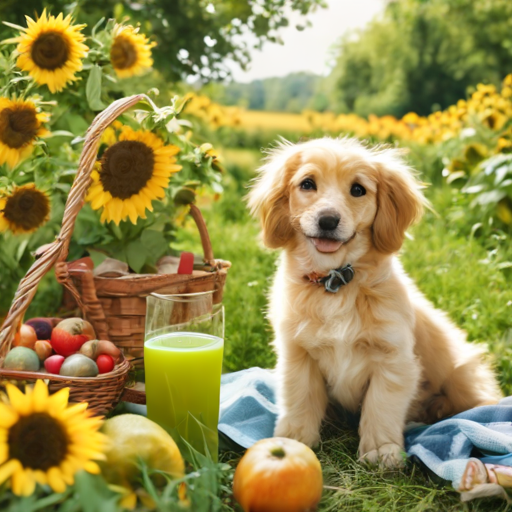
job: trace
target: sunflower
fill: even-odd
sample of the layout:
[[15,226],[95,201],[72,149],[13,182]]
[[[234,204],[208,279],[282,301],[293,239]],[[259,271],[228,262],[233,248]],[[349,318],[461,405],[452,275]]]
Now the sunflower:
[[113,221],[118,225],[120,221],[129,218],[134,225],[138,217],[146,218],[146,209],[152,211],[152,200],[164,198],[165,194],[165,189],[168,185],[171,174],[180,170],[181,166],[175,164],[176,160],[175,156],[179,151],[179,147],[172,145],[164,145],[163,141],[151,132],[143,130],[136,131],[127,126],[121,126],[119,140],[107,148],[91,174],[92,182],[86,200],[90,202],[93,209],[97,210],[103,208],[101,222]]
[[114,29],[114,37],[110,53],[110,59],[113,67],[119,78],[126,78],[142,74],[152,66],[151,50],[157,43],[150,43],[144,34],[138,34],[139,29],[131,26],[116,25]]
[[96,474],[101,471],[95,460],[103,460],[106,437],[98,431],[102,424],[102,418],[90,416],[85,402],[68,406],[69,388],[64,388],[49,397],[47,385],[41,380],[37,380],[33,390],[27,389],[25,394],[12,384],[5,384],[10,403],[0,403],[0,484],[9,479],[13,493],[20,496],[29,496],[34,492],[36,483],[49,485],[56,492],[61,493],[65,491],[67,485],[73,485],[75,473],[81,470]]
[[39,112],[33,101],[29,100],[9,99],[4,97],[0,97],[0,165],[6,163],[9,167],[14,168],[19,162],[25,158],[32,152],[34,143],[37,137],[44,137],[50,133],[41,125],[49,120],[49,115],[46,113]]
[[19,37],[11,39],[10,41],[19,43],[17,49],[19,56],[17,62],[17,66],[31,75],[38,84],[42,85],[46,84],[52,93],[60,91],[70,82],[76,80],[75,73],[82,69],[82,60],[88,52],[88,48],[83,42],[85,37],[80,31],[87,25],[73,25],[71,14],[64,18],[61,12],[57,17],[47,15],[45,8],[40,18],[36,21],[27,16],[26,18],[28,26]]
[[43,192],[36,188],[34,184],[30,184],[19,187],[15,187],[11,193],[5,196],[0,196],[0,232],[8,229],[16,234],[33,232],[48,220],[50,211],[50,204],[48,196]]

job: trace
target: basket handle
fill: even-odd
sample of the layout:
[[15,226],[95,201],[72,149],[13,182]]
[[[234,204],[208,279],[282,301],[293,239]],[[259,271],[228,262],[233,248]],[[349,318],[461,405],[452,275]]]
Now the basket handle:
[[66,260],[76,218],[85,201],[85,197],[91,183],[91,173],[95,164],[99,145],[103,132],[117,117],[142,100],[146,100],[150,105],[156,108],[154,104],[146,94],[139,94],[117,100],[96,116],[86,133],[83,147],[78,166],[78,171],[67,199],[60,233],[53,242],[32,265],[25,276],[20,282],[9,311],[2,325],[0,333],[0,357],[9,351],[17,329],[30,303],[36,292],[38,284],[42,278],[55,264]]
[[206,224],[199,208],[194,204],[190,204],[190,214],[193,218],[197,226],[200,236],[203,249],[204,257],[205,262],[213,266],[216,266],[210,237],[207,228]]

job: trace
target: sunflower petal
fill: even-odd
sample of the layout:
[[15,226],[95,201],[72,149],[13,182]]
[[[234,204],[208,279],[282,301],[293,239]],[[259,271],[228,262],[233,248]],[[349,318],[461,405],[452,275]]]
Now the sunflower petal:
[[0,484],[4,483],[8,479],[13,475],[13,473],[22,468],[21,463],[16,459],[11,459],[0,467]]
[[[22,496],[26,497],[31,495],[35,492],[36,482],[34,473],[31,469],[26,469],[25,474],[23,479],[22,490]],[[13,480],[15,478],[16,472],[13,476]]]
[[32,395],[31,394],[33,410],[37,412],[42,412],[47,411],[49,394],[47,386],[42,379],[38,379],[34,387]]
[[50,468],[47,472],[48,483],[53,490],[57,493],[63,493],[66,489],[66,484],[61,473],[60,469],[55,466]]
[[34,473],[34,478],[38,484],[39,483],[41,485],[47,485],[48,481],[47,478],[46,473],[41,470],[35,470]]
[[48,408],[48,412],[53,413],[63,410],[67,407],[69,398],[69,393],[70,389],[67,387],[61,389],[49,397],[48,402],[49,406]]
[[135,492],[131,492],[122,498],[119,503],[120,506],[129,510],[134,510],[136,506],[137,502],[137,496]]
[[7,392],[11,405],[22,415],[26,415],[30,413],[32,409],[31,404],[32,406],[30,397],[21,392],[21,390],[12,384],[8,383],[7,382],[6,387]]
[[84,470],[92,474],[99,474],[101,471],[99,465],[92,461],[87,461],[84,465]]
[[10,428],[12,425],[18,421],[19,417],[18,413],[11,407],[5,404],[0,403],[0,427],[6,428]]
[[9,459],[9,449],[7,444],[5,441],[1,444],[0,445],[0,466]]

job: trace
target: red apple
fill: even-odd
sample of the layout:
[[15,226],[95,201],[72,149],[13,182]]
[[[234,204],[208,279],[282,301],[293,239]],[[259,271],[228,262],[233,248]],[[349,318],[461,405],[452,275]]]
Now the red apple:
[[112,356],[106,354],[102,354],[97,357],[96,361],[99,371],[100,374],[108,373],[108,372],[112,371],[115,365],[114,358],[113,360]]
[[61,355],[55,355],[48,357],[44,362],[45,369],[46,369],[48,373],[59,375],[60,369],[65,359],[65,357]]
[[52,331],[51,340],[51,345],[56,353],[67,357],[79,351],[82,345],[87,341],[96,338],[92,325],[88,322],[80,318],[70,318],[61,321]]

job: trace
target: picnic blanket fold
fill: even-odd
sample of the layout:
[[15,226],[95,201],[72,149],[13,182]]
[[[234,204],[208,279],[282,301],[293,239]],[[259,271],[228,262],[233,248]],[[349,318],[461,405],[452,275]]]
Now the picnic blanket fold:
[[[418,459],[431,471],[443,479],[450,481],[456,490],[460,491],[463,501],[482,496],[496,495],[508,498],[505,486],[512,487],[512,447],[512,402],[510,396],[497,405],[480,407],[461,413],[432,425],[413,426],[404,432],[405,446],[408,456]],[[248,448],[260,439],[272,437],[277,415],[275,396],[276,377],[274,371],[256,367],[222,376],[219,431],[243,448]]]

